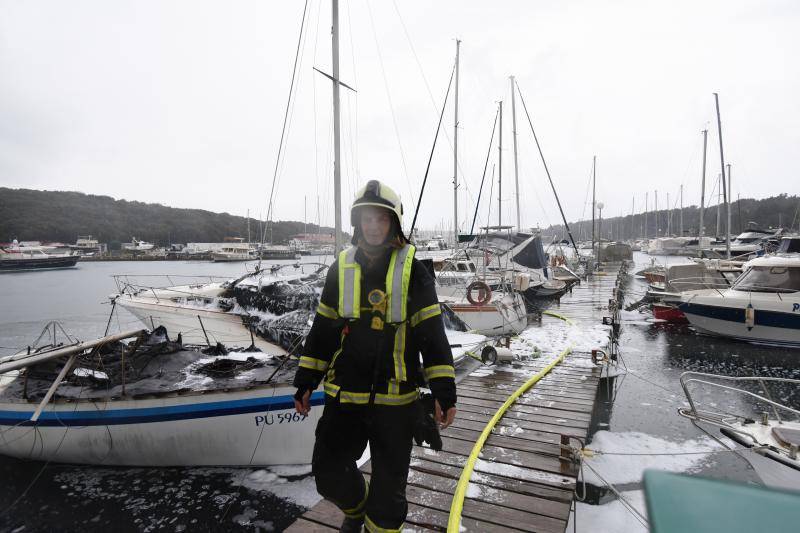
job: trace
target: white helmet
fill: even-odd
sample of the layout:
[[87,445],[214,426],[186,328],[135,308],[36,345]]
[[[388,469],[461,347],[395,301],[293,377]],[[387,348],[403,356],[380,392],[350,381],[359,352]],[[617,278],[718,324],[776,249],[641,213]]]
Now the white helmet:
[[351,225],[355,227],[359,227],[359,220],[357,214],[357,208],[364,206],[372,206],[381,207],[390,210],[396,215],[400,230],[402,228],[403,216],[403,209],[400,197],[394,190],[377,180],[369,180],[367,184],[358,191],[351,207]]

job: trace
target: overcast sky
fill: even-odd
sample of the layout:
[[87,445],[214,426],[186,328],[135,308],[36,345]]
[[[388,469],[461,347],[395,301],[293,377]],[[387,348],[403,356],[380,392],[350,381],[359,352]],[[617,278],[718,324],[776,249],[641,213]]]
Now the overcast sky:
[[[720,93],[725,159],[732,164],[733,198],[800,193],[796,157],[800,143],[800,71],[797,56],[800,46],[800,3],[793,1],[481,1],[341,0],[341,79],[358,91],[342,90],[343,195],[346,210],[356,186],[371,178],[385,180],[403,196],[408,220],[421,184],[455,54],[455,38],[462,39],[459,117],[460,226],[469,230],[498,101],[503,100],[503,222],[515,220],[510,74],[518,80],[568,219],[591,215],[587,197],[593,155],[597,155],[598,200],[605,203],[604,216],[613,216],[643,209],[645,191],[659,190],[659,205],[675,204],[682,183],[686,205],[699,204],[703,129],[709,128],[707,195],[712,191],[720,166],[713,92]],[[272,183],[304,1],[238,1],[0,0],[0,186],[79,191],[169,205],[264,217]],[[331,72],[330,0],[309,1],[286,150],[278,174],[274,219],[303,219],[305,203],[309,222],[317,221],[317,197],[323,224],[333,224],[331,83],[311,68]],[[527,227],[560,221],[519,97],[516,101],[522,226]],[[423,227],[449,226],[452,220],[453,108],[450,99],[419,217]],[[478,222],[486,222],[492,187],[491,221],[497,222],[497,174],[493,187],[486,182]],[[496,138],[488,170],[497,164]]]

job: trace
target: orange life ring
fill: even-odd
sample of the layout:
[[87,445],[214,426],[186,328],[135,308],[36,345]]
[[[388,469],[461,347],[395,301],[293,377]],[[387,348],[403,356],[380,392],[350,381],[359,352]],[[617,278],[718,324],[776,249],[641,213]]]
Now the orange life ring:
[[[491,300],[492,291],[486,283],[482,281],[473,281],[467,288],[467,299],[471,304],[480,306],[485,305]],[[476,299],[473,295],[473,291],[478,290],[478,298]]]

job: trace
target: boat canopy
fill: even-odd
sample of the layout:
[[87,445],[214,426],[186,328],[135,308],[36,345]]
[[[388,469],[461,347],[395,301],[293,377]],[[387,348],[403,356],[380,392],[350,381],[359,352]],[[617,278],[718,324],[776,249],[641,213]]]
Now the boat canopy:
[[732,287],[734,290],[760,292],[766,292],[783,293],[800,291],[800,259],[791,260],[790,258],[771,257],[757,259],[750,262],[747,269]]

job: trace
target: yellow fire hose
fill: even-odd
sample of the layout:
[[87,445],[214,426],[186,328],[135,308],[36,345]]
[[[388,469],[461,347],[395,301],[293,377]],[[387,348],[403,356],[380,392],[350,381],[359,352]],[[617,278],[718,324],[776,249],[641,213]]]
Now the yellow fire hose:
[[[573,350],[571,345],[559,354],[557,358],[519,387],[503,404],[489,421],[476,442],[468,458],[458,482],[451,505],[447,529],[447,533],[459,533],[464,500],[473,470],[478,457],[486,441],[497,423],[514,402],[545,376]],[[571,324],[571,320],[564,316],[548,311],[542,312]]]

